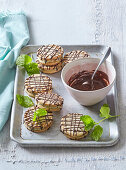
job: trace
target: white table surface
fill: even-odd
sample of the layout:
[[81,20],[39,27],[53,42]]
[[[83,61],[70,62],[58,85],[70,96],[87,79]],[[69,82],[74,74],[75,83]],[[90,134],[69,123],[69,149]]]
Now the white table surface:
[[126,136],[126,114],[125,116],[126,102],[126,54],[126,1],[124,0],[116,1],[118,0],[19,0],[0,0],[0,10],[7,10],[7,9],[15,11],[20,9],[24,10],[27,15],[31,38],[29,44],[43,44],[47,43],[66,44],[105,44],[111,46],[114,54],[115,65],[117,72],[117,80],[118,96],[120,115],[121,140],[115,146],[106,148],[22,148],[16,143],[11,140],[9,136],[10,124],[10,119],[6,124],[3,130],[0,134],[0,170],[22,170],[20,169],[29,170],[33,170],[37,167],[37,170],[59,170],[69,170],[73,169],[84,170],[109,170],[107,169],[116,170],[126,170],[126,144],[125,140]]

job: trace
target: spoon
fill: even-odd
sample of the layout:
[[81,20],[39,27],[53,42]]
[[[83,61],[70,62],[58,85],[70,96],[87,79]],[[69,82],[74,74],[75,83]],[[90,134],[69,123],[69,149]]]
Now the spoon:
[[[101,65],[108,57],[111,51],[111,47],[107,48],[107,49],[104,55],[100,61],[93,74],[92,75],[91,80],[93,86],[93,79],[96,73]],[[89,82],[85,81],[87,82],[82,83],[85,84],[89,84]]]
[[111,51],[111,48],[110,47],[106,50],[105,54],[100,61],[93,74],[92,75],[91,79],[92,81],[97,71],[101,65],[108,57]]

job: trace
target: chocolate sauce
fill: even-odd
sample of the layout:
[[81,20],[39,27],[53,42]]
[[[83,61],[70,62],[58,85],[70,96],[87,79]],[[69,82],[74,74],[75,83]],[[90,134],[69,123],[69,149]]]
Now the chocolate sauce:
[[105,87],[109,85],[109,80],[107,74],[101,71],[97,71],[92,81],[91,79],[92,75],[94,71],[94,70],[90,72],[86,71],[84,71],[77,73],[76,73],[70,77],[69,82],[68,80],[68,85],[73,88],[78,90],[85,91],[92,91],[100,89]]

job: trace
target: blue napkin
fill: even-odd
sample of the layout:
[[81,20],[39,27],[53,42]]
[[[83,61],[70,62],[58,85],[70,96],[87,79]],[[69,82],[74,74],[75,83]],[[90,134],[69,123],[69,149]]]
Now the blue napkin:
[[25,14],[21,12],[17,13],[6,12],[1,12],[0,15],[0,132],[3,127],[8,119],[10,112],[13,99],[13,95],[14,83],[16,68],[15,62],[20,52],[20,49],[28,43],[29,39],[29,32],[28,28],[27,21]]

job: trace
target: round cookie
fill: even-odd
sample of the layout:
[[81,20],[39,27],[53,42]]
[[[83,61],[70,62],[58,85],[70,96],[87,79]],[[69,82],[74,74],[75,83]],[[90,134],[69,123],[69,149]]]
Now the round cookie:
[[38,63],[38,66],[41,72],[50,74],[55,73],[61,70],[62,68],[62,62],[57,63],[59,64],[51,65],[46,65],[40,64],[38,60],[36,60],[36,63]]
[[60,111],[62,108],[63,103],[63,99],[60,95],[53,93],[52,93],[45,92],[41,93],[35,96],[36,104],[37,105],[41,108],[44,108],[48,111]]
[[52,89],[52,81],[49,77],[42,74],[35,74],[33,75],[32,75],[25,80],[25,90],[29,96],[34,97],[35,97],[36,94],[46,91],[50,91],[51,93]]
[[57,45],[53,45],[55,44],[51,45],[44,45],[39,48],[37,52],[37,60],[38,60],[40,64],[47,65],[53,65],[57,64],[62,60],[63,52],[63,48],[61,46]]
[[80,120],[80,116],[82,116],[82,114],[76,113],[70,113],[62,117],[60,127],[61,132],[67,137],[74,140],[78,140],[84,138],[86,135],[87,137],[88,132],[86,131],[85,130],[83,122]]
[[38,108],[39,110],[39,107],[35,107],[35,106],[30,108],[25,112],[24,117],[24,124],[27,129],[33,132],[39,132],[37,133],[43,132],[50,128],[52,124],[53,120],[53,114],[51,113],[47,113],[47,115],[40,117],[42,118],[38,121],[33,121],[34,113]]
[[78,59],[83,59],[81,58],[89,57],[88,53],[84,51],[76,50],[78,51],[72,51],[65,54],[63,61],[64,61],[64,65]]

